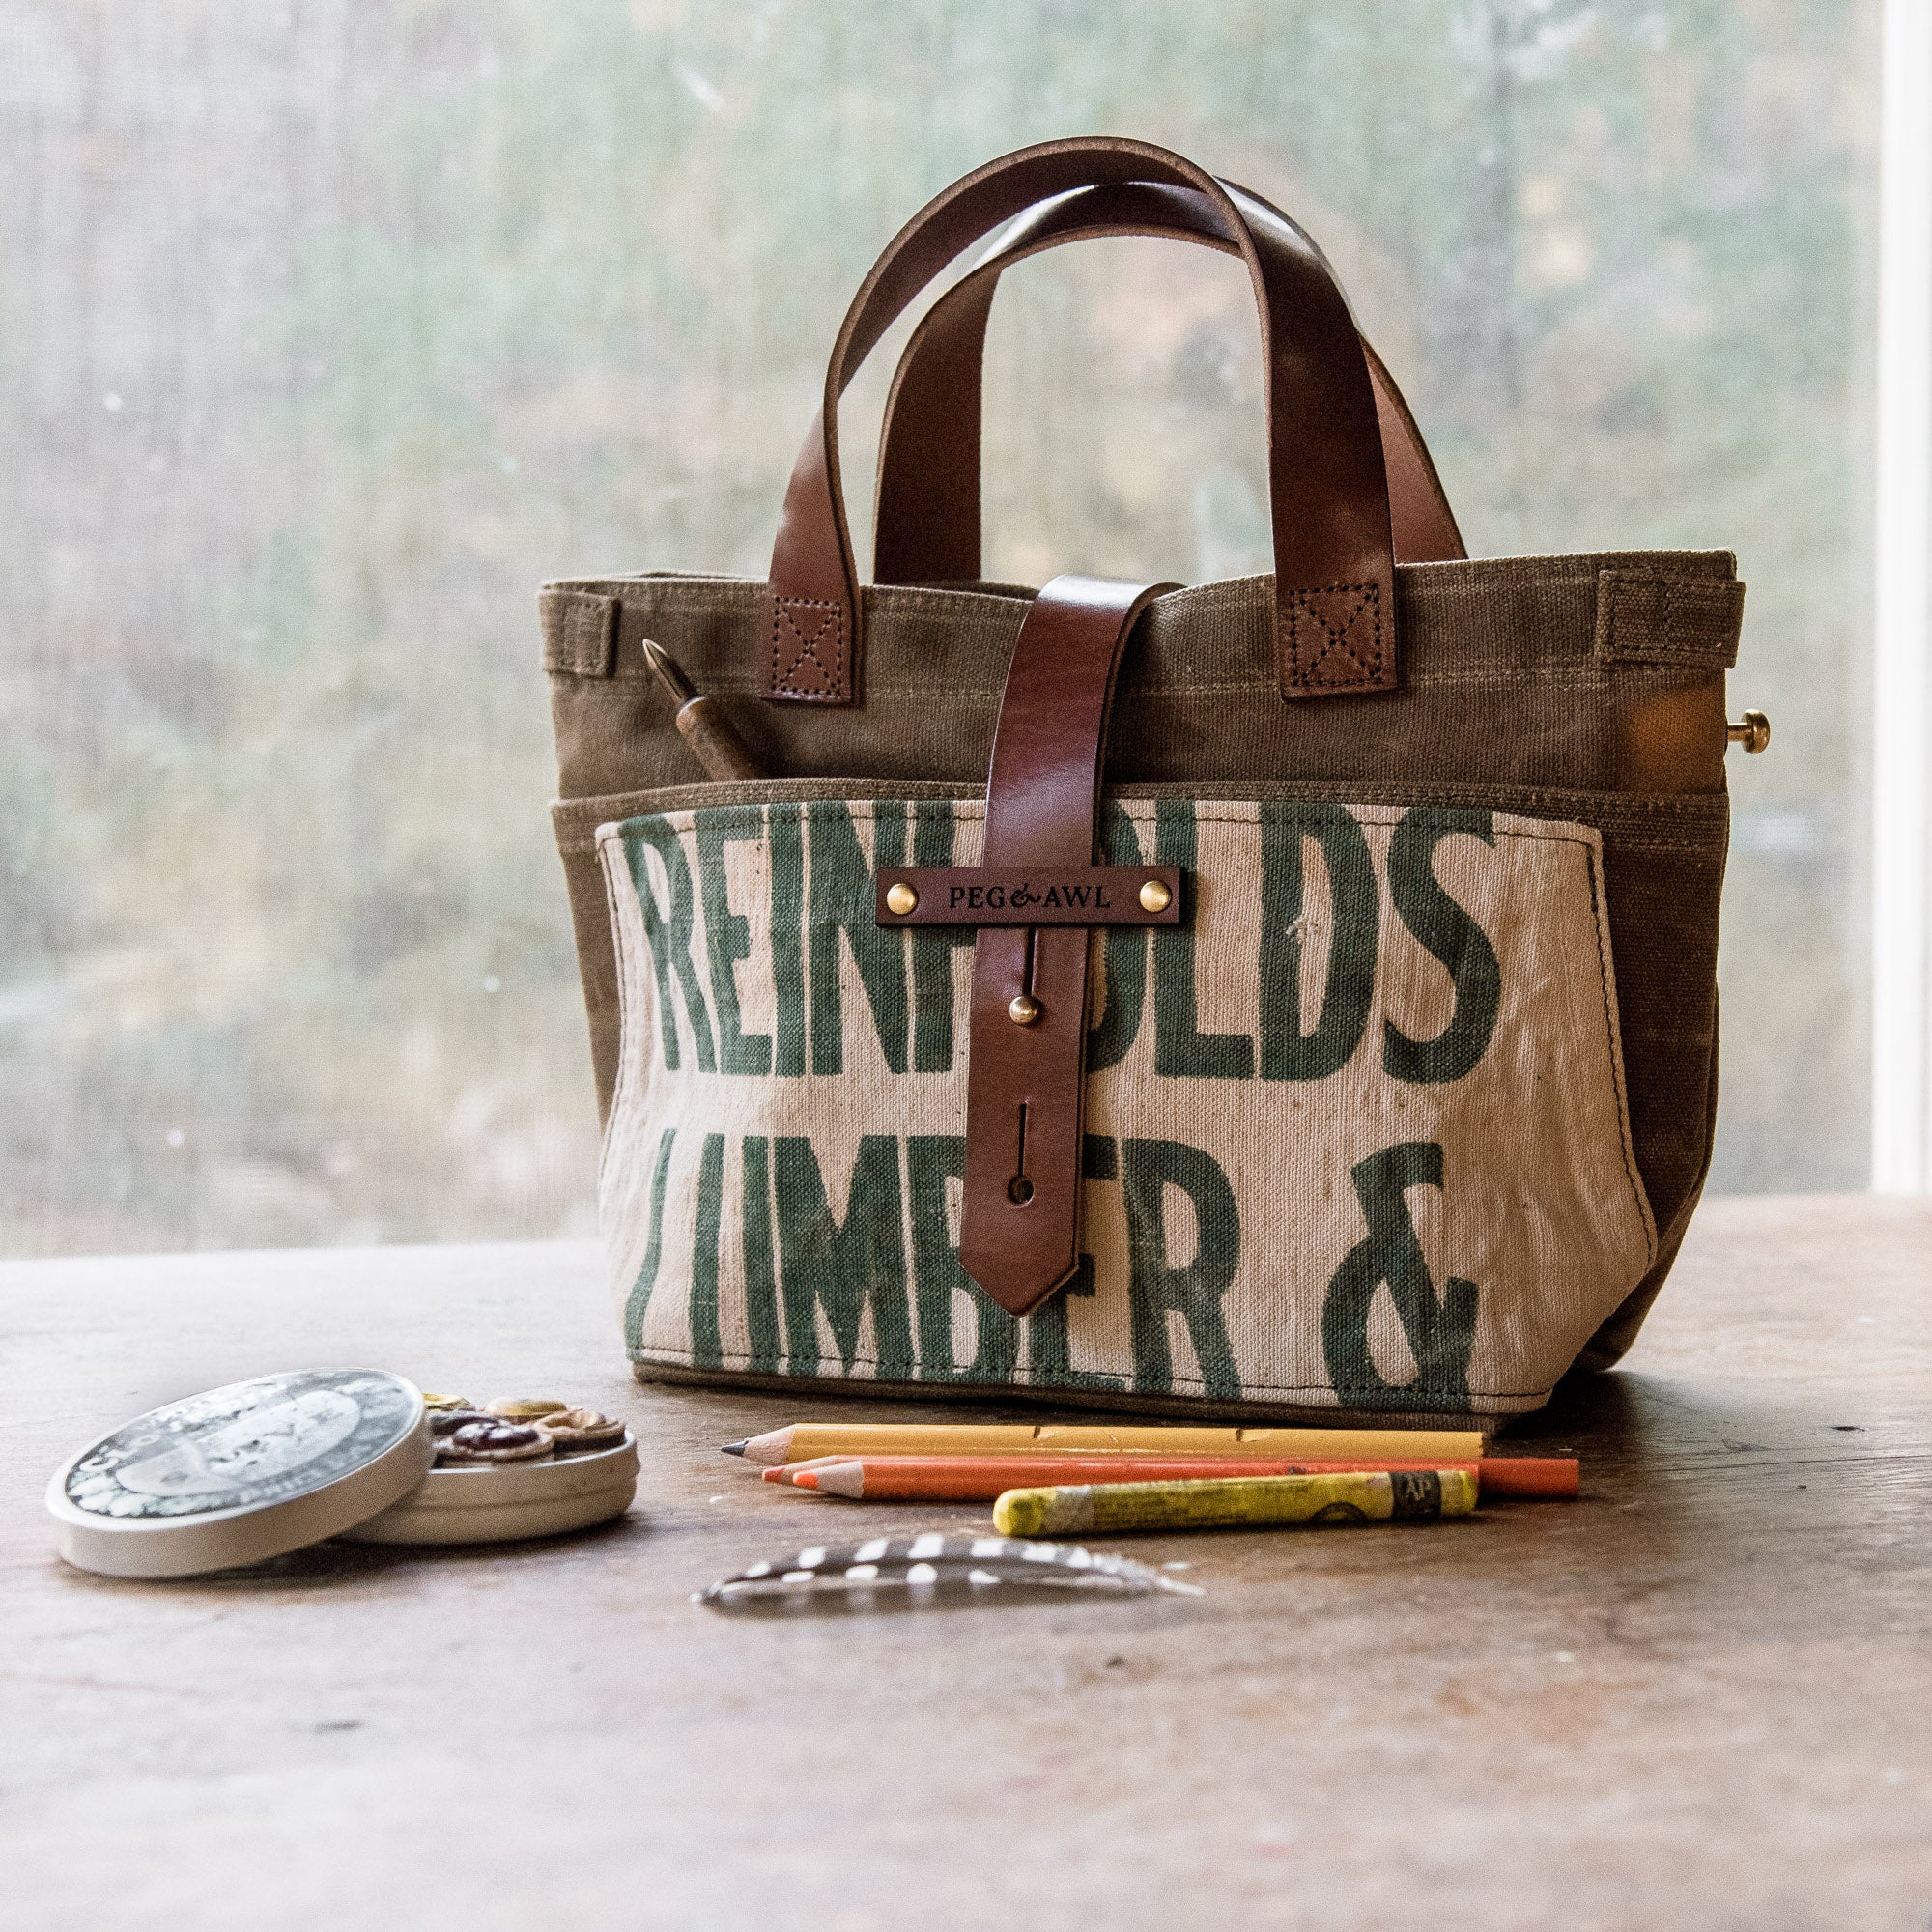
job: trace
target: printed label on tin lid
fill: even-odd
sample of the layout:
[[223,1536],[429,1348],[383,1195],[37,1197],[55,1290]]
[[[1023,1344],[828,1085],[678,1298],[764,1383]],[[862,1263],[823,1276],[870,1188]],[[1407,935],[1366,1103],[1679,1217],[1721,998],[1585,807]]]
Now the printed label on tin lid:
[[76,1463],[64,1484],[67,1499],[82,1511],[112,1518],[177,1518],[270,1505],[314,1492],[367,1465],[412,1434],[422,1412],[419,1394],[400,1378],[374,1371],[314,1370],[273,1375],[210,1391],[152,1411],[106,1437]]

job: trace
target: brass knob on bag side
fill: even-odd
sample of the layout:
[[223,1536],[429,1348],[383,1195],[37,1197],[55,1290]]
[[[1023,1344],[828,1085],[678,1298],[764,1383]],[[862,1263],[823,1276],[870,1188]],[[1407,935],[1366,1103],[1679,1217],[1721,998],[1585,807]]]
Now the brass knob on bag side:
[[1767,715],[1760,710],[1747,710],[1741,720],[1729,723],[1726,727],[1727,745],[1741,745],[1749,755],[1759,753],[1767,750],[1771,737],[1771,724]]
[[1009,1007],[1009,1016],[1014,1023],[1023,1027],[1033,1026],[1040,1019],[1043,1010],[1039,1003],[1030,995],[1022,993],[1014,997]]
[[885,896],[886,905],[893,914],[906,917],[916,910],[919,902],[917,892],[905,882],[896,882],[889,888]]
[[1156,879],[1151,879],[1144,883],[1139,892],[1139,901],[1144,910],[1151,914],[1157,914],[1167,909],[1172,899],[1172,894],[1164,883]]

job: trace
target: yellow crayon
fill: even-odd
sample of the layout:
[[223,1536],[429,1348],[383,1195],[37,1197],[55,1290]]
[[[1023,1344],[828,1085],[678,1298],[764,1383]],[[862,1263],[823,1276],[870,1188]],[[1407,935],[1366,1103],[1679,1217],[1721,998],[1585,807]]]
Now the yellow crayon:
[[1004,1536],[1028,1537],[1093,1531],[1190,1529],[1208,1527],[1349,1523],[1468,1515],[1476,1506],[1479,1480],[1469,1469],[1264,1476],[1023,1489],[1005,1492],[994,1504],[993,1522]]

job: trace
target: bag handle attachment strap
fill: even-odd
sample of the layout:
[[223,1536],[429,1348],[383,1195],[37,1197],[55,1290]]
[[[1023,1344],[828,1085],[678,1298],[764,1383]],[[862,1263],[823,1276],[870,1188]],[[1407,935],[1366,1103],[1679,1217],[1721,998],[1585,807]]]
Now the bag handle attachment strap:
[[820,413],[794,469],[773,554],[768,593],[763,692],[773,699],[843,704],[861,695],[862,607],[839,478],[837,405],[859,363],[920,291],[963,250],[1037,203],[1084,187],[1140,182],[1192,189],[1209,203],[1250,270],[1264,347],[1280,689],[1286,697],[1378,691],[1396,684],[1394,567],[1388,486],[1368,363],[1348,307],[1319,251],[1290,224],[1254,223],[1223,184],[1180,156],[1144,142],[1095,137],[1042,144],[990,162],[935,197],[888,245],[856,296],[832,352]]
[[[1090,926],[982,924],[976,939],[969,1022],[970,1050],[960,1257],[965,1271],[1002,1307],[1017,1316],[1031,1311],[1068,1280],[1078,1267]],[[1138,585],[1065,574],[1052,581],[1034,601],[1016,642],[996,728],[988,785],[982,862],[985,868],[1094,867],[1105,733],[1124,639],[1148,602],[1173,585]],[[1161,880],[1143,884],[1149,907],[1160,896]],[[1158,909],[1179,914],[1178,890]]]
[[[1193,190],[1133,183],[1083,190],[1036,209],[1003,235],[998,250],[947,290],[918,325],[900,358],[886,407],[880,441],[874,521],[873,582],[910,584],[973,582],[981,578],[980,433],[985,338],[1000,276],[1020,262],[1065,243],[1113,236],[1181,241],[1238,255],[1211,204]],[[1431,456],[1395,381],[1371,345],[1364,341],[1388,478],[1394,556],[1403,563],[1462,559],[1467,554]],[[1228,183],[1229,191],[1256,219],[1301,231],[1288,216],[1239,185]]]

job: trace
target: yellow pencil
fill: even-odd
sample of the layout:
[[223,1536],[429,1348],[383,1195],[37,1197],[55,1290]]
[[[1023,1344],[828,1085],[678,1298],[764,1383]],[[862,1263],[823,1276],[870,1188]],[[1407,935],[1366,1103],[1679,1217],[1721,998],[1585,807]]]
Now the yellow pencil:
[[927,1424],[801,1423],[724,1446],[726,1452],[767,1467],[829,1455],[962,1455],[1066,1450],[1084,1454],[1108,1453],[1243,1455],[1321,1460],[1471,1462],[1485,1455],[1481,1431],[1461,1432],[1247,1426],[1213,1427],[1127,1424]]
[[1477,1477],[1467,1468],[1373,1473],[1267,1476],[1026,1489],[1006,1492],[992,1511],[995,1525],[1004,1536],[1030,1537],[1093,1531],[1167,1530],[1231,1526],[1356,1523],[1372,1520],[1433,1519],[1472,1513],[1478,1496]]

